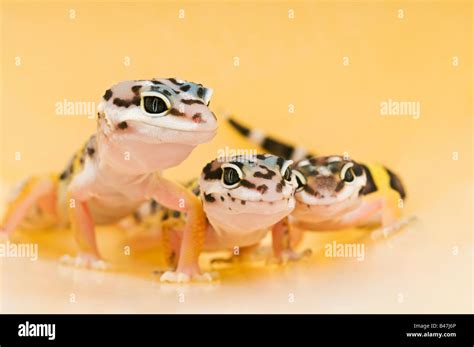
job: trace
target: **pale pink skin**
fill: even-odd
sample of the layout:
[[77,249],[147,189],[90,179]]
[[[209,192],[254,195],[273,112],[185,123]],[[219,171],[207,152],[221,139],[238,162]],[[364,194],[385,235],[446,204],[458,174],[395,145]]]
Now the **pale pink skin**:
[[[331,173],[327,168],[325,161],[349,163],[339,156],[317,158],[315,162],[304,160],[296,164],[295,170],[301,169],[305,175],[307,184],[315,194],[302,190],[295,193],[296,205],[295,209],[289,218],[291,225],[291,244],[296,245],[301,238],[304,231],[344,230],[348,228],[381,225],[383,230],[397,231],[405,221],[399,219],[399,210],[396,205],[398,200],[398,194],[392,190],[381,189],[368,195],[364,195],[359,193],[368,181],[365,172],[358,177],[354,174],[355,180],[350,183],[345,183],[339,191],[335,191],[336,184],[341,182],[339,177],[340,172]],[[388,178],[385,184],[389,185]],[[329,183],[332,179],[334,184]],[[375,230],[373,234],[380,231]]]
[[[286,181],[280,192],[276,186],[282,182],[282,174],[281,169],[276,163],[277,156],[266,155],[266,159],[255,159],[256,165],[250,165],[245,162],[243,167],[244,179],[257,187],[264,185],[268,188],[265,192],[240,185],[234,188],[229,189],[219,179],[209,180],[202,174],[200,180],[201,196],[205,193],[213,196],[216,201],[210,202],[203,198],[203,206],[210,224],[207,228],[205,250],[210,251],[226,249],[237,247],[248,247],[259,243],[273,226],[292,212],[295,206],[294,197],[294,192],[296,185],[293,175],[290,181]],[[276,173],[271,179],[254,177],[255,172],[267,172],[261,167],[265,167]],[[213,161],[213,169],[218,168],[221,163]]]
[[329,204],[308,204],[308,201],[302,196],[297,197],[296,207],[290,218],[292,225],[296,225],[302,228],[315,231],[322,230],[335,230],[352,227],[363,224],[370,224],[380,220],[382,204],[380,200],[370,201],[365,201],[357,194],[337,202]]
[[[183,190],[177,184],[165,179],[161,175],[161,170],[176,166],[184,160],[198,144],[209,142],[215,135],[217,128],[217,120],[207,106],[213,90],[185,81],[161,79],[160,80],[124,81],[111,88],[111,97],[103,99],[99,106],[99,117],[97,134],[91,144],[95,151],[93,156],[85,156],[84,163],[68,183],[61,181],[57,191],[44,192],[45,184],[41,184],[30,193],[31,198],[23,200],[2,227],[2,234],[10,235],[26,216],[36,202],[38,197],[47,193],[57,195],[57,225],[67,224],[69,203],[65,195],[76,202],[75,217],[80,231],[81,243],[88,245],[87,253],[79,253],[85,262],[92,262],[100,258],[95,239],[94,224],[113,223],[130,214],[142,203],[152,198],[170,208],[188,212],[188,206],[182,206]],[[158,117],[149,116],[140,106],[132,104],[127,107],[115,104],[115,99],[130,100],[153,87],[178,91],[182,85],[190,85],[191,89],[187,92],[171,93],[168,97],[172,108],[179,110],[180,116],[169,114]],[[191,275],[200,272],[195,263],[191,268],[177,269]],[[192,104],[181,102],[190,99],[200,101]],[[133,91],[133,86],[141,86],[138,94]],[[200,87],[200,98],[195,94]],[[119,127],[122,123],[126,121],[126,127]]]

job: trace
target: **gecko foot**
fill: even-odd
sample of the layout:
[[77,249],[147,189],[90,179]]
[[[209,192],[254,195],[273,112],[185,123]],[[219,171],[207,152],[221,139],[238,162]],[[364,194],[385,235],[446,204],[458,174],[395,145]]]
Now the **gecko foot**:
[[379,228],[371,232],[370,235],[371,239],[374,240],[386,239],[392,236],[402,229],[406,226],[412,223],[417,221],[417,216],[411,215],[402,218],[384,227]]
[[93,270],[104,271],[108,269],[109,265],[105,261],[101,259],[96,256],[88,254],[78,254],[75,258],[69,255],[65,255],[60,258],[60,265],[70,266],[78,268],[92,269]]
[[291,262],[295,262],[300,260],[306,257],[309,257],[312,253],[311,249],[306,249],[301,252],[297,252],[289,249],[287,250],[283,250],[279,256],[274,256],[270,258],[270,263],[279,264],[285,264]]
[[192,282],[211,282],[217,279],[218,277],[216,273],[206,273],[189,275],[185,273],[181,272],[173,271],[166,271],[160,278],[160,282],[183,283]]

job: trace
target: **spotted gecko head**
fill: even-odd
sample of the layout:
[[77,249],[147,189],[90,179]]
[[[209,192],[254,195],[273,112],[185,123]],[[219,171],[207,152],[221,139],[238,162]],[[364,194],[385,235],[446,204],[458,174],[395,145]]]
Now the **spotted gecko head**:
[[330,205],[351,198],[357,197],[366,185],[367,179],[365,171],[362,166],[354,161],[345,159],[341,156],[329,156],[325,157],[316,157],[298,162],[294,167],[294,171],[298,184],[297,192],[295,193],[296,201],[306,205]]
[[213,90],[198,84],[173,78],[168,79],[134,80],[120,82],[106,91],[99,106],[99,125],[105,134],[117,134],[121,136],[138,137],[143,141],[154,142],[183,143],[195,145],[209,141],[215,135],[217,128],[217,121],[213,112],[209,109],[209,105]]
[[294,207],[294,192],[296,188],[296,179],[290,167],[292,162],[270,154],[260,155],[245,157],[234,157],[227,160],[216,159],[205,166],[200,178],[201,197],[208,217],[222,225],[230,224],[235,227],[255,229],[268,227],[290,213]]

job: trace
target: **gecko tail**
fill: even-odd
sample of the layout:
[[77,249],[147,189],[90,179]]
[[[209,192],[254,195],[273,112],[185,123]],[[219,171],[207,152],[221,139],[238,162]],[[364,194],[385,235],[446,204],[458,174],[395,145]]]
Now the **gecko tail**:
[[248,127],[237,121],[233,115],[231,115],[226,117],[229,125],[241,135],[254,144],[260,147],[267,152],[281,157],[287,160],[297,161],[315,156],[314,154],[309,152],[306,148],[292,145],[279,140],[270,136],[258,129],[253,129]]

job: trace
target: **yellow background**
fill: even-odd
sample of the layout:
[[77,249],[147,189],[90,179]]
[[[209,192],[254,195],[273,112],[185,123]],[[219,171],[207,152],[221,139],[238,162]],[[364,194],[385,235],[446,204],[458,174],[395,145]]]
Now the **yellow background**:
[[[219,134],[212,142],[201,146],[181,165],[166,172],[168,176],[182,179],[197,175],[204,164],[215,157],[219,148],[247,148],[249,144],[230,130],[221,116],[231,111],[245,123],[267,131],[273,135],[307,147],[319,154],[340,154],[347,151],[355,160],[381,162],[400,174],[408,190],[407,211],[421,216],[422,224],[400,250],[405,256],[407,247],[416,248],[413,257],[427,261],[410,276],[398,275],[403,283],[415,281],[414,290],[429,306],[384,306],[387,310],[444,311],[466,312],[472,309],[472,4],[466,1],[422,2],[178,2],[119,3],[113,2],[24,2],[2,1],[2,65],[0,178],[3,195],[12,183],[30,174],[61,170],[70,156],[95,129],[95,120],[82,116],[60,116],[55,114],[55,103],[63,101],[98,101],[106,89],[120,80],[159,77],[177,77],[201,83],[215,90],[211,105],[220,120]],[[380,103],[389,99],[421,102],[421,117],[416,120],[407,116],[380,117]],[[440,280],[447,286],[440,298],[428,299],[425,294]],[[382,273],[360,272],[359,282],[369,278],[376,284]],[[449,258],[446,273],[436,274],[444,255]],[[387,258],[387,267],[396,272],[398,259]],[[332,308],[309,305],[300,308],[326,312]],[[429,279],[419,279],[420,271],[435,271]],[[367,310],[376,312],[380,306],[371,304]],[[357,307],[345,306],[348,311],[361,312]],[[453,256],[453,247],[460,248],[460,255]],[[185,19],[178,18],[180,9],[185,10]],[[459,57],[459,66],[453,66],[453,57]],[[294,104],[295,113],[288,112],[289,104]],[[15,57],[21,57],[21,66],[15,64]],[[343,65],[343,57],[349,57],[349,65]],[[15,160],[15,152],[21,152],[21,160]],[[453,152],[459,152],[459,160],[453,160]],[[288,18],[289,10],[294,10],[294,19]],[[342,267],[338,272],[345,273],[351,269]],[[75,19],[70,19],[71,9],[75,11]],[[251,298],[253,294],[245,291],[244,296]],[[259,312],[258,299],[253,309]],[[398,18],[400,8],[405,18]],[[127,56],[131,65],[123,64]],[[10,305],[5,311],[16,311]]]

